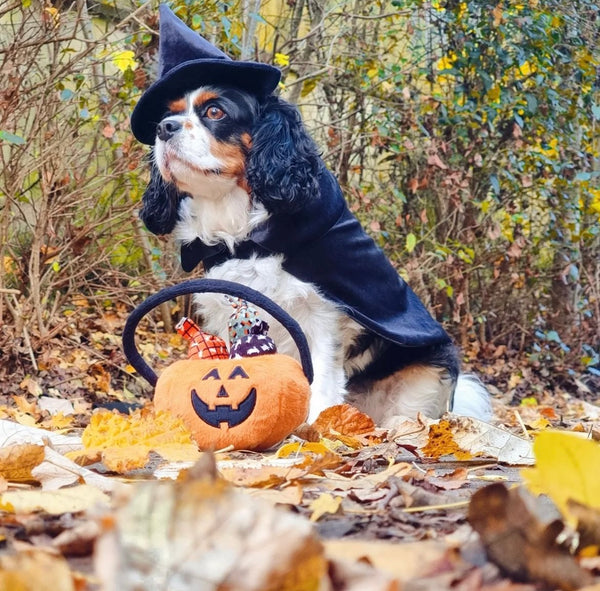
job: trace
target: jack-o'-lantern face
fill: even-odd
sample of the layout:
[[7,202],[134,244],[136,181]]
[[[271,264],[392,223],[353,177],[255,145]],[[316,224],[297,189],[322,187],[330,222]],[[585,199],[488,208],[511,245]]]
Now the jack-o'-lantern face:
[[310,397],[310,387],[299,363],[290,357],[276,354],[234,359],[190,359],[177,361],[166,368],[161,374],[155,389],[154,406],[157,411],[166,410],[182,418],[201,449],[220,449],[231,446],[237,449],[266,449],[280,441],[295,429],[307,416]]
[[191,404],[198,417],[207,424],[215,428],[220,428],[222,424],[226,424],[229,428],[239,425],[249,418],[255,408],[257,395],[255,387],[247,387],[250,379],[248,374],[241,365],[230,366],[226,364],[213,366],[202,378],[202,398],[194,387],[191,391]]

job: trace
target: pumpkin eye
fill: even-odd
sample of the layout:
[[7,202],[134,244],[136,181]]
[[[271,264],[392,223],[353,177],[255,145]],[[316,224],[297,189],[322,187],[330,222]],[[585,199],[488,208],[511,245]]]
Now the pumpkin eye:
[[242,367],[240,366],[236,366],[231,373],[228,379],[232,380],[233,379],[237,377],[240,377],[245,379],[249,379],[249,377]]
[[214,368],[205,375],[202,379],[202,380],[206,380],[211,379],[219,380],[221,379],[217,368]]
[[223,119],[226,115],[224,111],[218,107],[213,105],[209,107],[205,112],[204,116],[209,119],[214,120],[219,120]]

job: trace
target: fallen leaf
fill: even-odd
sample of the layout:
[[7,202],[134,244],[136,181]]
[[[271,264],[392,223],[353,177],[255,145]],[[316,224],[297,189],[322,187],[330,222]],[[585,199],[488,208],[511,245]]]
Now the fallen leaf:
[[332,539],[323,541],[327,557],[337,560],[351,561],[366,560],[376,568],[389,574],[399,581],[404,582],[427,576],[440,570],[440,566],[445,562],[448,551],[448,545],[439,541],[430,541],[407,543],[388,542],[377,540]]
[[532,441],[515,435],[506,430],[491,425],[483,421],[470,417],[461,417],[449,415],[449,421],[455,442],[464,450],[473,455],[492,458],[509,465],[526,465],[535,463],[532,447]]
[[64,435],[39,428],[21,425],[9,420],[0,420],[0,448],[8,445],[12,445],[20,443],[50,444],[57,452],[64,453],[82,448],[81,437],[74,435]]
[[0,589],[8,591],[75,591],[75,586],[69,565],[63,557],[52,555],[45,551],[31,550],[32,551],[0,555]]
[[453,455],[459,460],[471,459],[473,454],[460,448],[454,438],[453,432],[449,421],[445,420],[441,420],[436,424],[430,425],[429,432],[429,438],[427,444],[420,450],[424,455],[431,458],[436,459],[444,455]]
[[356,408],[348,404],[332,406],[322,411],[312,426],[324,436],[331,432],[335,432],[347,436],[351,436],[363,434],[372,431],[375,427],[374,421],[367,415],[361,412]]
[[113,492],[118,489],[127,486],[114,479],[109,478],[78,465],[66,457],[60,454],[51,448],[45,447],[44,451],[45,455],[44,461],[32,470],[32,475],[37,481],[41,483],[43,490],[54,490],[77,483],[84,483],[95,487],[104,492]]
[[168,461],[196,461],[201,455],[188,430],[181,419],[167,412],[155,412],[148,407],[127,415],[103,410],[92,415],[91,419],[82,436],[84,450],[66,454],[69,458],[81,465],[96,462],[100,458],[111,471],[122,473],[144,467],[152,450]]
[[286,458],[294,454],[298,455],[300,454],[304,455],[308,454],[323,455],[330,453],[330,449],[322,442],[293,442],[282,445],[278,450],[276,454],[278,458]]
[[148,462],[150,453],[150,448],[145,445],[128,445],[123,447],[111,447],[102,451],[101,455],[103,464],[111,471],[120,474],[134,470],[143,468]]
[[552,588],[558,588],[568,591],[578,589],[593,582],[592,576],[580,566],[566,548],[559,546],[556,541],[557,536],[563,529],[563,524],[556,520],[546,525],[542,523],[530,511],[521,496],[519,489],[508,490],[504,484],[496,483],[479,490],[471,498],[468,513],[468,521],[480,536],[489,558],[493,562],[507,575],[519,581],[533,581],[542,582]]
[[388,575],[377,570],[368,563],[362,561],[356,562],[334,560],[329,562],[329,576],[334,589],[346,591],[399,591],[400,588],[397,581],[393,579]]
[[566,519],[575,527],[576,519],[571,513],[568,502],[571,500],[595,509],[600,509],[600,471],[592,468],[600,465],[600,443],[569,433],[553,431],[541,432],[536,438],[533,447],[536,459],[536,467],[524,469],[521,473],[528,488],[535,494],[546,494],[552,499]]
[[318,442],[320,439],[320,433],[314,426],[307,423],[302,423],[292,434],[297,437],[306,441],[313,442]]
[[32,469],[39,465],[44,459],[45,455],[44,446],[32,444],[19,444],[0,448],[0,475],[6,479],[13,482],[30,482],[35,480],[31,473]]
[[328,493],[323,493],[309,504],[309,508],[312,512],[310,517],[310,521],[317,522],[324,514],[334,514],[338,512],[342,502],[342,497],[338,496],[334,496]]
[[577,531],[579,535],[579,553],[588,556],[596,556],[600,555],[600,510],[592,508],[572,500],[568,500],[568,505],[569,513],[577,520]]
[[28,490],[18,491],[9,491],[0,495],[0,509],[8,512],[19,513],[31,512],[41,510],[53,515],[58,515],[66,513],[73,513],[89,509],[96,505],[109,505],[109,497],[98,489],[87,484],[53,491]]
[[71,415],[64,415],[61,410],[51,416],[49,420],[42,421],[42,425],[51,429],[52,430],[63,430],[72,427],[75,418]]

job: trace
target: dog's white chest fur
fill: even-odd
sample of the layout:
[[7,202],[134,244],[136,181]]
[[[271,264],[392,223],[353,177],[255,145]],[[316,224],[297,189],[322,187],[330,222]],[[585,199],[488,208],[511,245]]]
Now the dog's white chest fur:
[[215,245],[222,240],[232,252],[236,242],[244,239],[250,231],[269,217],[266,209],[260,204],[250,205],[250,199],[246,191],[240,187],[235,186],[218,199],[211,199],[199,197],[193,197],[183,200],[179,209],[179,220],[176,225],[173,233],[176,240],[186,243],[191,242],[198,238],[208,245]]

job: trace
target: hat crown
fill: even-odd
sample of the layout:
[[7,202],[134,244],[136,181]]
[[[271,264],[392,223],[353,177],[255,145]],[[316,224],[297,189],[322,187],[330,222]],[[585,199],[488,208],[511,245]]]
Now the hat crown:
[[159,76],[163,75],[182,63],[194,60],[209,59],[231,60],[228,56],[186,25],[183,21],[176,16],[171,9],[162,3],[159,8]]

